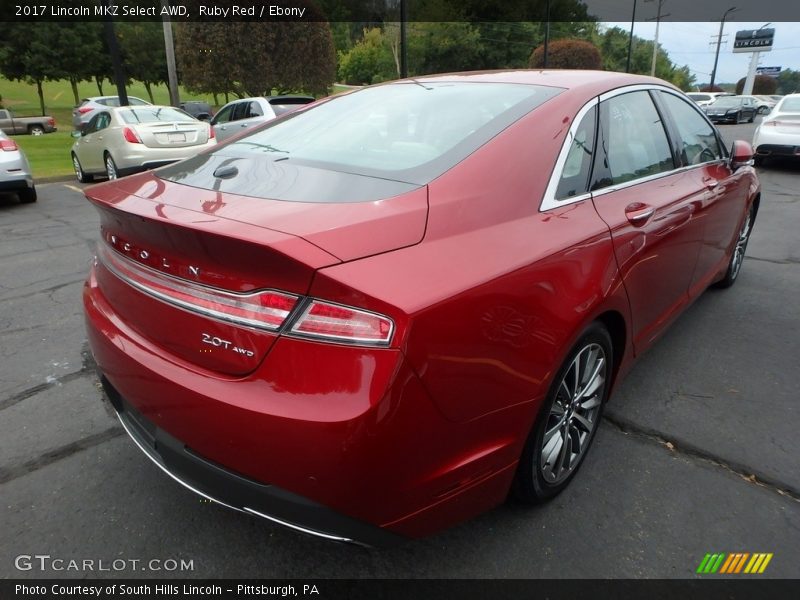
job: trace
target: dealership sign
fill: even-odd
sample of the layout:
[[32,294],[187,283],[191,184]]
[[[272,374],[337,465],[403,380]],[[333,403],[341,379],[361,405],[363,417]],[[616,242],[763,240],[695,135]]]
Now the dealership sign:
[[743,30],[736,33],[733,49],[733,53],[752,52],[762,52],[771,51],[774,38],[774,28],[765,28],[756,30]]
[[757,74],[762,75],[773,77],[779,77],[782,67],[778,66],[776,67],[757,67]]

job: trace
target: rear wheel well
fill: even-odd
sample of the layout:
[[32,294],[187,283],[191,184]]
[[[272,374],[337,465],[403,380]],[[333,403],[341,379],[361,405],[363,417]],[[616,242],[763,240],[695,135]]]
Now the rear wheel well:
[[612,386],[615,380],[625,352],[627,339],[626,324],[623,316],[618,311],[608,311],[598,316],[596,320],[604,325],[611,336],[614,362]]

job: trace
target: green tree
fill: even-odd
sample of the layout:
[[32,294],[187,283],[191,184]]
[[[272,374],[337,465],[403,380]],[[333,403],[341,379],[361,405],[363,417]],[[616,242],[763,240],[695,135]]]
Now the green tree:
[[72,21],[61,25],[56,45],[63,49],[75,49],[74,52],[61,52],[62,68],[70,82],[75,104],[79,104],[80,98],[78,87],[79,82],[94,79],[101,73],[103,78],[111,78],[111,65],[104,37],[103,24],[98,22],[90,22]]
[[[769,76],[761,75],[756,75],[752,92],[754,94],[761,94],[766,95],[775,94],[778,86],[778,83],[777,79]],[[741,78],[736,85],[736,94],[742,94],[746,80],[746,78]]]
[[328,23],[313,20],[313,15],[307,21],[275,23],[265,22],[204,22],[181,24],[176,33],[177,42],[176,52],[183,81],[191,91],[206,93],[233,93],[239,96],[269,94],[275,89],[281,92],[292,91],[304,91],[316,94],[324,94],[335,78],[335,58],[331,30]]
[[[603,64],[598,48],[588,41],[572,39],[561,39],[550,43],[548,49],[548,68],[565,69],[588,69],[599,70]],[[542,68],[544,64],[544,46],[542,45],[535,49],[530,58],[530,68]]]
[[363,38],[348,51],[339,53],[338,80],[350,84],[369,84],[396,78],[398,74],[397,66],[393,56],[388,37],[380,28],[374,27],[364,32]]
[[139,21],[137,22],[124,22],[116,25],[116,33],[124,59],[127,76],[143,83],[148,94],[150,101],[154,103],[152,84],[168,83],[163,28],[162,23]]
[[778,85],[778,93],[782,94],[786,94],[800,92],[800,71],[790,69],[786,69],[781,71],[777,79]]
[[64,53],[57,43],[63,24],[46,22],[15,22],[3,24],[3,34],[0,38],[0,74],[11,80],[23,81],[36,85],[42,115],[46,115],[46,109],[42,84],[46,81],[66,78],[67,74],[63,68],[64,62]]

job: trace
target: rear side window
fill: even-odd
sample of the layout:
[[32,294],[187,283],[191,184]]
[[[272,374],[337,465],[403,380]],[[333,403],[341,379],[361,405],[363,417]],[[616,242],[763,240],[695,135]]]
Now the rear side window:
[[555,196],[557,200],[561,200],[583,194],[587,191],[588,181],[592,165],[592,161],[596,126],[596,118],[597,110],[596,105],[583,117],[573,137],[570,142],[570,146]]
[[249,102],[249,111],[247,117],[252,118],[259,117],[264,115],[263,111],[259,103],[255,101]]
[[596,169],[599,176],[595,180],[593,190],[611,185],[623,183],[673,170],[675,166],[665,129],[660,116],[647,91],[637,91],[618,95],[602,102],[600,106],[600,127],[603,143],[604,154],[603,169]]
[[230,121],[234,107],[233,105],[226,106],[218,112],[214,119],[214,124],[221,123],[226,123]]
[[792,98],[785,98],[779,106],[779,112],[800,112],[800,97]]
[[233,112],[232,116],[231,121],[236,121],[248,118],[249,108],[249,102],[239,102],[233,105]]
[[719,159],[722,155],[718,139],[713,128],[706,120],[692,105],[672,94],[665,92],[657,92],[672,116],[678,131],[682,157],[685,164],[694,165]]

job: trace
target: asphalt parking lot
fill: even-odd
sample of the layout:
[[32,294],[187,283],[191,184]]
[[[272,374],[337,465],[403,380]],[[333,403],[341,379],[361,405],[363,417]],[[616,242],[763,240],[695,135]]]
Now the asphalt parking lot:
[[[728,291],[710,290],[699,299],[640,362],[612,399],[594,448],[573,484],[550,504],[532,510],[509,504],[437,536],[388,550],[369,550],[325,542],[207,503],[167,478],[133,446],[103,401],[86,351],[80,293],[98,232],[97,216],[73,183],[40,184],[37,204],[19,205],[14,197],[0,196],[0,498],[0,577],[137,577],[392,578],[691,577],[706,552],[767,552],[775,554],[763,577],[800,578],[800,389],[798,385],[800,306],[800,164],[779,163],[761,169],[762,205],[738,283]],[[123,570],[99,571],[17,570],[15,557],[39,554],[67,560],[126,561]],[[152,559],[192,561],[191,571],[165,571],[141,566]],[[721,126],[727,139],[752,139],[753,125]]]

